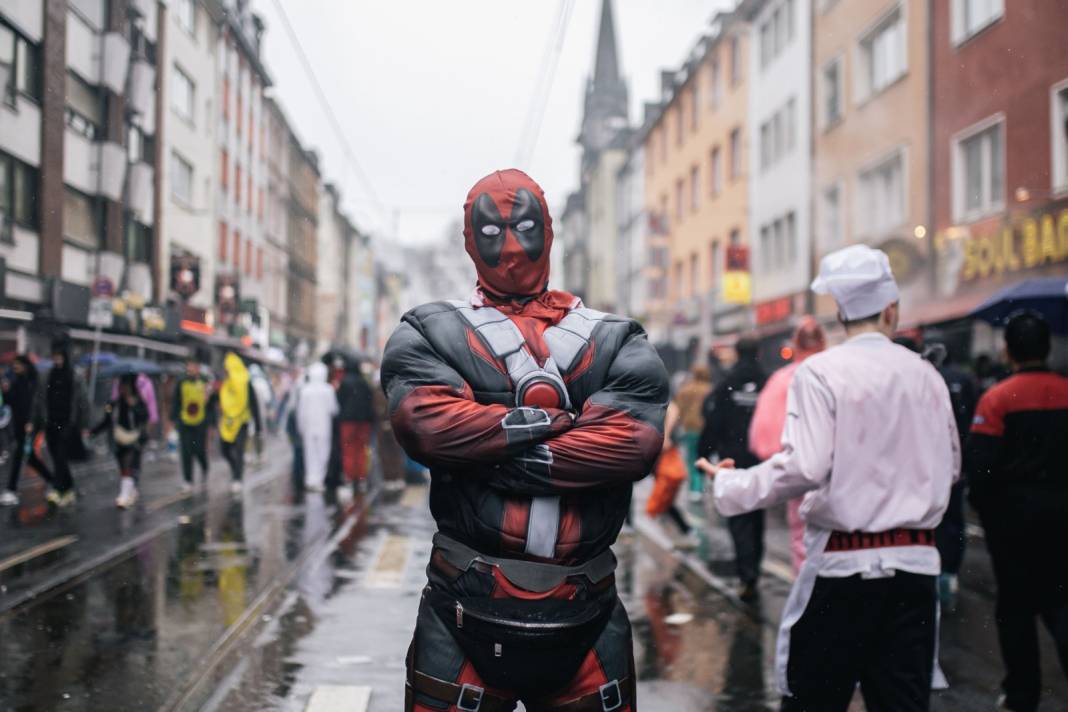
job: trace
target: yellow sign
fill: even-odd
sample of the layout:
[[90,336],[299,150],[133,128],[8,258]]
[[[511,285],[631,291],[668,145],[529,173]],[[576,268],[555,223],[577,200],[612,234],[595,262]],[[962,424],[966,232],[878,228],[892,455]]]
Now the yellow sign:
[[722,283],[722,295],[724,303],[740,305],[747,305],[751,303],[751,277],[749,272],[736,270],[724,271]]
[[1024,218],[1011,226],[1007,225],[988,233],[975,235],[964,243],[964,259],[961,276],[964,282],[1038,267],[1044,265],[1068,260],[1068,208],[1063,208],[1055,215],[1050,213]]

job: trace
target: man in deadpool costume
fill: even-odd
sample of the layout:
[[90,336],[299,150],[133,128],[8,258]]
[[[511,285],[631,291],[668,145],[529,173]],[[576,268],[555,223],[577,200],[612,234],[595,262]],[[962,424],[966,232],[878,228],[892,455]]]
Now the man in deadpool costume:
[[637,712],[630,625],[614,586],[615,559],[610,550],[629,510],[632,483],[648,474],[659,453],[668,394],[667,373],[636,321],[585,308],[575,295],[547,289],[553,230],[543,190],[525,173],[514,169],[494,172],[473,186],[465,203],[464,243],[478,273],[477,289],[468,300],[429,303],[408,311],[384,350],[382,380],[395,433],[405,450],[431,470],[430,508],[438,526],[408,661],[406,711],[512,711],[518,699],[532,712]]

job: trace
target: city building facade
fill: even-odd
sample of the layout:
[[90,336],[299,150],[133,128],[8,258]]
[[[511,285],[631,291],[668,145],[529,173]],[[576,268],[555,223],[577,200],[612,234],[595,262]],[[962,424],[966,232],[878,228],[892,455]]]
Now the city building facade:
[[[821,1],[814,7],[813,78],[815,101],[813,131],[814,163],[814,248],[816,257],[861,241],[888,253],[902,294],[901,305],[905,320],[919,319],[930,300],[930,198],[931,192],[929,144],[930,128],[928,6],[926,0],[895,0],[873,3],[845,3]],[[833,317],[836,309],[829,298],[820,301],[818,313]]]
[[[945,322],[966,316],[973,308],[1001,288],[1028,278],[1065,274],[1068,269],[1068,44],[1064,40],[1064,7],[1057,3],[978,2],[969,0],[935,3],[931,32],[933,47],[933,206],[937,263],[934,278],[936,295],[923,319],[928,322]],[[986,328],[976,326],[975,349],[996,352],[996,341]],[[969,333],[974,325],[964,322],[960,328]]]
[[748,27],[743,17],[732,13],[718,14],[691,52],[689,60],[677,71],[661,71],[661,104],[649,125],[644,144],[647,211],[650,217],[653,244],[649,258],[652,268],[664,276],[653,290],[665,303],[650,326],[677,352],[685,353],[684,362],[690,363],[712,346],[717,334],[731,333],[748,324],[748,296],[726,293],[723,279],[729,252],[744,254],[748,244],[748,104],[747,77]]
[[749,47],[748,132],[752,149],[748,153],[749,222],[751,237],[750,261],[754,323],[770,340],[790,331],[789,319],[808,310],[812,267],[810,201],[812,177],[811,122],[812,0],[762,0],[743,4],[742,10],[750,19],[752,31]]

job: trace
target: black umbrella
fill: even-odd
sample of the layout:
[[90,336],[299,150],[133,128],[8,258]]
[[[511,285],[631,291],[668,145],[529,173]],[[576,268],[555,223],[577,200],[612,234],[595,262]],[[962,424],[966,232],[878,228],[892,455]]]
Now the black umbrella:
[[1009,316],[1015,312],[1025,309],[1038,312],[1048,321],[1053,332],[1068,335],[1068,275],[1052,277],[1035,278],[1022,281],[1001,290],[990,297],[972,312],[971,316],[988,322],[996,326],[1003,325]]

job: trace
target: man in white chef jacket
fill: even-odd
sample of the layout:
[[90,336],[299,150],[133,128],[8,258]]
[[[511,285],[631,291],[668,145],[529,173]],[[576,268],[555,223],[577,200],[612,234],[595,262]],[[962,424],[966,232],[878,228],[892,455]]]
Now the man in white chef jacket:
[[715,466],[702,459],[697,465],[713,479],[717,510],[729,517],[801,496],[807,557],[784,609],[777,646],[777,676],[785,710],[846,710],[858,683],[870,712],[928,710],[937,646],[937,578],[941,565],[933,534],[947,506],[951,486],[960,472],[959,441],[948,390],[935,368],[915,353],[890,341],[898,322],[898,289],[884,252],[856,244],[823,257],[813,291],[834,296],[848,339],[843,343],[807,359],[796,372],[790,390],[781,452],[751,469],[734,469],[730,459]]

